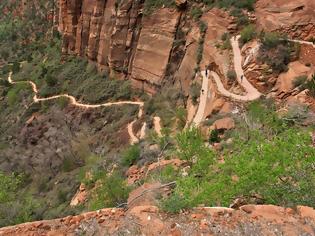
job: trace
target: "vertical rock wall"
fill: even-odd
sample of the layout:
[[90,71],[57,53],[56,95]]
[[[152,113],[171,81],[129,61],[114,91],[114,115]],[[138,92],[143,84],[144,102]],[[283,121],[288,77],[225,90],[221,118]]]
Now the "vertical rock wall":
[[139,88],[143,88],[148,92],[154,93],[163,81],[168,63],[181,13],[175,9],[171,9],[163,8],[155,11],[152,15],[146,16],[142,14],[144,1],[136,0],[60,0],[59,4],[60,8],[59,13],[59,29],[63,36],[63,53],[70,54],[86,57],[91,61],[96,63],[100,71],[105,71],[119,78],[131,79],[134,86]]

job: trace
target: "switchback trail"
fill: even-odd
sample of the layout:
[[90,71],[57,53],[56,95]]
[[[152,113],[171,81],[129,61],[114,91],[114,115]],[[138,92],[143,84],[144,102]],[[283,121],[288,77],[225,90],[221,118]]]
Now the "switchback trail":
[[[69,99],[71,105],[82,108],[92,109],[104,107],[108,107],[118,105],[134,105],[139,106],[139,110],[137,118],[135,120],[128,124],[127,130],[130,137],[130,144],[134,144],[139,142],[139,138],[134,134],[133,129],[133,125],[136,121],[138,117],[138,119],[143,116],[143,112],[144,102],[140,101],[125,101],[111,102],[99,104],[86,104],[78,102],[75,97],[70,95],[66,94],[57,95],[45,98],[39,98],[38,95],[39,92],[37,87],[35,83],[31,81],[27,80],[28,81],[13,81],[12,78],[12,72],[10,72],[8,77],[8,81],[10,84],[14,84],[25,83],[30,84],[35,95],[33,97],[33,102],[38,103],[38,102],[54,100],[54,99],[63,98]],[[156,124],[154,121],[155,125],[159,125],[161,124]],[[141,137],[145,135],[143,134],[142,133]],[[157,127],[156,130],[158,129]]]
[[[238,43],[240,36],[236,36],[231,38],[231,44],[233,49],[234,59],[234,65],[238,83],[246,90],[247,94],[245,95],[241,95],[235,94],[227,90],[224,86],[218,74],[214,71],[210,71],[210,74],[213,78],[217,86],[218,91],[224,96],[228,97],[235,100],[242,101],[252,101],[258,99],[262,94],[255,88],[253,86],[247,79],[244,74],[242,66],[242,59],[241,52],[239,47],[239,43]],[[207,101],[210,96],[208,76],[206,74],[203,70],[201,73],[203,79],[202,83],[202,87],[200,95],[200,101],[197,112],[194,118],[193,122],[195,125],[199,125],[205,117],[205,112],[207,105]]]
[[240,36],[239,35],[231,38],[231,43],[233,51],[234,59],[234,66],[237,77],[237,80],[240,85],[244,88],[247,93],[246,95],[240,95],[232,93],[226,89],[225,89],[223,84],[219,76],[216,72],[212,71],[210,73],[212,76],[217,85],[218,91],[224,96],[240,101],[246,101],[244,102],[256,100],[261,97],[262,94],[249,82],[244,74],[244,72],[242,66],[242,58],[240,49],[239,44],[239,40]]

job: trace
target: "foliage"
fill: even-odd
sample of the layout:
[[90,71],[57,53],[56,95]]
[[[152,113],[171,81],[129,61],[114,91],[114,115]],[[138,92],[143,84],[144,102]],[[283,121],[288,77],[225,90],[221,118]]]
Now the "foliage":
[[0,182],[1,186],[0,193],[0,227],[11,224],[18,224],[23,222],[30,221],[36,219],[33,213],[35,209],[39,207],[38,203],[35,203],[29,195],[22,195],[19,199],[17,196],[21,187],[23,187],[23,183],[25,180],[25,176],[21,174],[17,174],[13,173],[11,175],[7,175],[1,172],[0,173]]
[[215,129],[211,131],[209,139],[209,143],[219,143],[220,141],[220,136],[219,138],[220,132],[220,131],[216,129]]
[[178,149],[178,155],[181,159],[191,161],[195,158],[201,158],[205,155],[207,155],[211,152],[205,147],[204,142],[200,130],[194,127],[190,127],[192,128],[183,131],[176,136],[176,138]]
[[[236,197],[243,197],[249,199],[256,194],[261,195],[265,204],[273,204],[292,207],[299,204],[308,205],[314,207],[315,199],[315,190],[314,186],[315,174],[311,167],[315,162],[315,150],[312,146],[309,131],[287,124],[287,120],[278,117],[275,107],[271,100],[255,101],[247,107],[246,120],[247,125],[241,126],[231,133],[233,141],[229,149],[224,149],[222,153],[218,153],[218,157],[224,155],[224,163],[213,162],[214,154],[210,151],[205,152],[197,130],[186,131],[177,138],[177,144],[179,156],[184,159],[191,156],[195,157],[188,176],[176,176],[176,186],[170,199],[162,200],[161,206],[164,211],[177,212],[188,207],[193,207],[202,204],[209,206],[228,206]],[[237,180],[232,176],[238,176]],[[241,119],[241,123],[246,122]]]
[[190,88],[190,94],[192,101],[193,104],[196,105],[199,97],[200,97],[200,95],[201,85],[197,83],[193,83]]
[[165,7],[174,7],[175,5],[175,1],[173,0],[146,0],[144,4],[144,14],[146,15],[150,15],[155,9]]
[[136,163],[140,156],[140,149],[139,145],[132,145],[124,151],[122,155],[122,165],[129,167],[130,166]]
[[230,15],[236,17],[237,26],[238,28],[242,28],[248,25],[249,25],[250,22],[248,18],[243,12],[240,8],[237,8],[233,7],[230,12]]
[[198,7],[193,7],[190,12],[190,14],[195,21],[198,21],[201,17],[203,13],[201,9]]
[[229,33],[225,32],[221,37],[221,39],[223,42],[222,46],[220,47],[224,50],[226,49],[230,49],[232,48],[230,40],[231,39],[231,35]]
[[95,191],[92,195],[92,199],[90,200],[89,205],[90,210],[95,210],[108,207],[114,207],[118,206],[118,205],[126,202],[130,189],[126,184],[122,176],[116,171],[110,175],[108,176],[104,173],[103,173],[98,181],[98,186]]
[[307,76],[300,76],[296,77],[293,81],[293,84],[294,88],[298,87],[306,82],[307,78]]
[[235,81],[237,79],[237,75],[235,71],[236,70],[228,70],[227,74],[227,78],[231,81]]
[[186,199],[182,196],[181,196],[177,193],[173,193],[170,197],[162,200],[160,204],[160,208],[165,212],[167,212],[173,214],[179,213],[182,210],[189,207]]
[[268,64],[272,69],[275,74],[279,74],[287,70],[287,66],[291,59],[291,53],[294,52],[297,54],[296,50],[299,50],[299,48],[293,46],[295,45],[288,41],[284,37],[277,33],[272,33],[266,32],[268,33],[262,33],[260,37],[260,39],[262,43],[262,45],[259,52],[259,59],[264,63]]
[[235,8],[241,9],[245,9],[251,11],[255,10],[254,9],[254,5],[256,1],[257,0],[202,0],[203,3],[209,6],[215,6],[226,9]]
[[267,32],[262,34],[261,33],[260,39],[263,46],[267,49],[269,49],[277,47],[278,45],[283,43],[284,41],[281,36],[280,34],[273,32]]
[[308,89],[308,94],[314,98],[315,98],[315,74],[313,74],[311,79],[306,81],[304,85],[303,85],[301,89]]
[[243,45],[248,42],[255,38],[256,36],[255,26],[253,25],[249,25],[247,26],[241,31],[240,36],[241,34],[240,41],[241,45]]
[[0,203],[3,203],[11,201],[14,197],[15,190],[16,191],[17,191],[19,184],[20,186],[22,176],[20,175],[10,174],[12,175],[5,175],[4,173],[0,172],[0,182],[1,186],[0,193]]

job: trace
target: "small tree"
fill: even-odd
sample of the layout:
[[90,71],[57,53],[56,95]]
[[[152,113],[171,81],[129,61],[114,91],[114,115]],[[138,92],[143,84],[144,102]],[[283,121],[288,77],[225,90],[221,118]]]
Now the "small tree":
[[255,28],[253,25],[249,25],[245,27],[241,32],[240,42],[242,45],[250,41],[256,37],[256,33]]
[[229,70],[227,73],[227,78],[231,81],[235,81],[237,79],[237,75],[235,71],[236,70]]

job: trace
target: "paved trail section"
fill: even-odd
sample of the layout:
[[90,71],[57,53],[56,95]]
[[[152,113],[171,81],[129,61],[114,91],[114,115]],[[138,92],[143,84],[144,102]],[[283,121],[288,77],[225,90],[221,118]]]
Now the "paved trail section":
[[200,94],[200,100],[197,112],[194,118],[193,122],[195,125],[199,125],[204,119],[205,109],[206,111],[207,101],[208,97],[210,97],[209,90],[209,82],[208,78],[205,73],[205,71],[202,71],[201,74],[203,78],[201,91]]
[[[65,94],[57,95],[45,98],[39,98],[38,95],[39,92],[37,87],[35,83],[31,81],[27,80],[28,81],[17,81],[17,82],[12,80],[12,72],[10,72],[8,77],[8,81],[10,84],[14,84],[25,83],[30,84],[34,93],[33,102],[38,103],[38,102],[54,100],[54,99],[65,98],[69,99],[71,105],[82,108],[91,109],[99,108],[104,107],[108,107],[118,105],[134,105],[139,106],[139,110],[137,119],[128,124],[127,128],[129,136],[130,136],[130,144],[135,144],[139,142],[139,138],[134,134],[133,129],[133,125],[136,121],[138,119],[142,117],[143,116],[143,112],[144,102],[140,101],[125,101],[111,102],[99,104],[86,104],[78,102],[75,97],[71,96],[72,95]],[[157,120],[159,121],[155,122],[154,121],[155,126],[155,130],[160,130],[160,119]],[[142,130],[140,139],[141,138],[145,136]],[[145,124],[144,127],[146,126]]]
[[[244,74],[242,66],[242,59],[241,52],[239,46],[239,40],[240,36],[236,36],[231,38],[231,44],[233,49],[234,59],[234,65],[238,83],[243,87],[247,93],[246,95],[241,95],[235,94],[227,90],[224,86],[221,80],[219,75],[214,71],[210,71],[209,75],[212,76],[217,86],[218,91],[224,96],[235,100],[242,101],[252,101],[260,98],[262,94],[248,81]],[[205,118],[205,112],[207,105],[207,101],[210,96],[209,87],[209,83],[208,79],[209,79],[206,75],[205,71],[202,71],[201,74],[203,79],[201,91],[200,96],[200,101],[197,112],[194,118],[193,123],[198,126]]]

